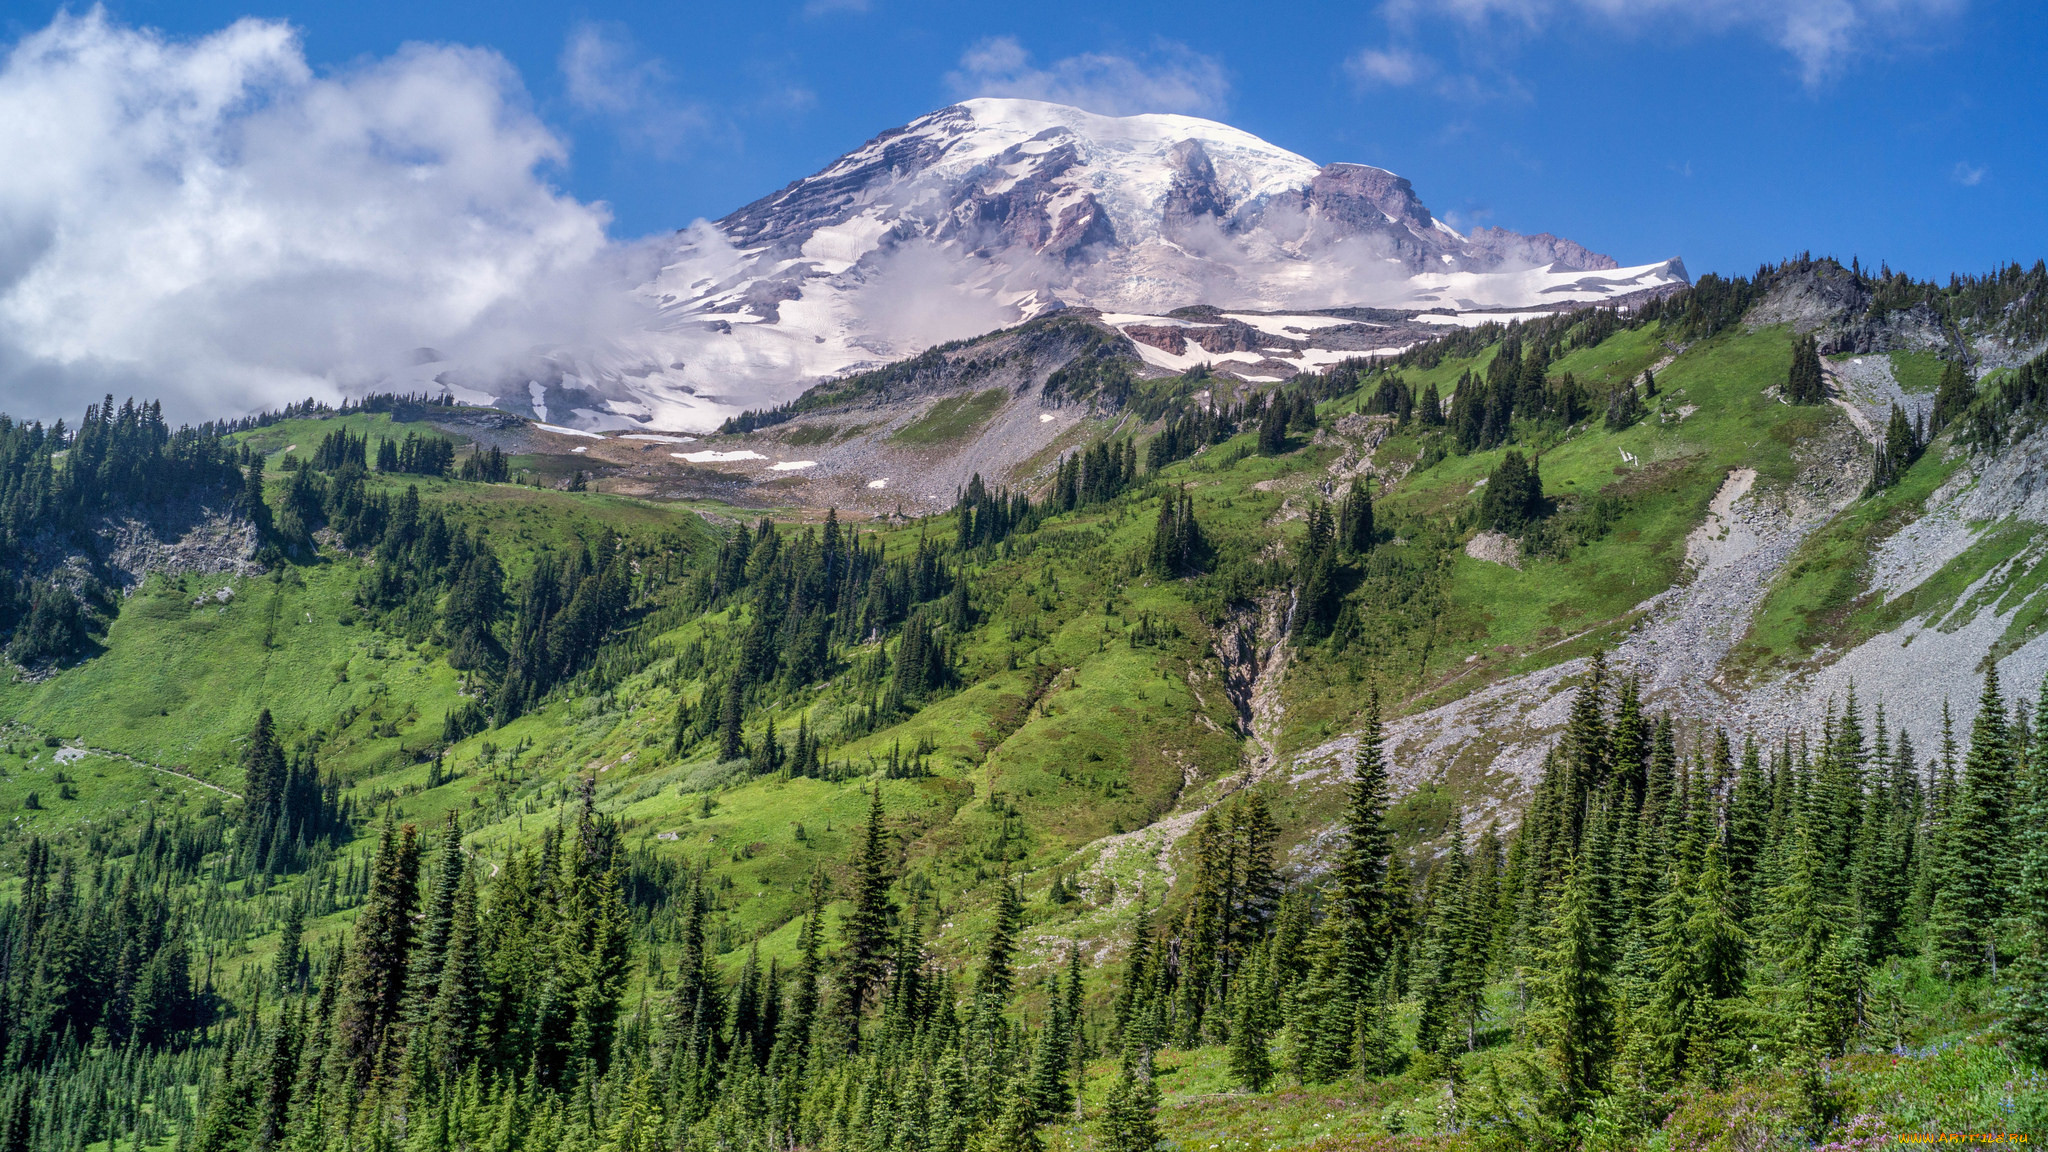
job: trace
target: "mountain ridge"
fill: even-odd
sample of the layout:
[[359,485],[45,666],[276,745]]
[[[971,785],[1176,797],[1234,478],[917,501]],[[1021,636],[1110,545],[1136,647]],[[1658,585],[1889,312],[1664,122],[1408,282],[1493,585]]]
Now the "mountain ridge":
[[[1175,114],[1108,117],[1041,101],[983,98],[948,106],[874,137],[819,170],[714,221],[686,228],[669,244],[659,272],[634,293],[653,318],[604,347],[543,357],[511,387],[430,367],[421,376],[458,384],[461,396],[537,415],[541,402],[579,428],[706,431],[741,409],[781,404],[822,380],[875,368],[947,341],[991,332],[1063,307],[1149,318],[1194,305],[1275,313],[1365,307],[1450,315],[1505,309],[1541,310],[1670,290],[1688,281],[1678,259],[1628,268],[1569,239],[1486,228],[1466,236],[1432,214],[1405,177],[1362,163],[1318,164],[1223,123]],[[1179,371],[1188,365],[1148,357],[1148,370]],[[1270,362],[1256,376],[1276,378]]]

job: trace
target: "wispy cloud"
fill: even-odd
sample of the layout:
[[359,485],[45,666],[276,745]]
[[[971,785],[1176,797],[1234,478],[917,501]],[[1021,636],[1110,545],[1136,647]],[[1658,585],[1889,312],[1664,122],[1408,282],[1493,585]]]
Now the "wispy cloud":
[[1229,92],[1227,73],[1220,62],[1176,42],[1161,41],[1140,58],[1087,52],[1038,67],[1015,36],[1003,36],[981,40],[962,55],[957,70],[947,74],[946,84],[958,97],[1005,96],[1046,100],[1109,115],[1162,112],[1215,115],[1226,109]]
[[1346,71],[1362,85],[1382,85],[1392,87],[1404,87],[1422,80],[1434,71],[1433,61],[1409,49],[1394,47],[1384,50],[1363,48],[1346,61]]
[[839,13],[864,14],[870,10],[870,0],[806,0],[802,10],[805,16],[813,18]]
[[1819,86],[1856,56],[1915,36],[1928,22],[1956,15],[1966,7],[1968,0],[1386,0],[1380,11],[1398,40],[1412,35],[1426,23],[1448,21],[1469,30],[1540,32],[1562,18],[1580,15],[1643,34],[1692,29],[1716,34],[1741,33],[1758,36],[1792,57],[1806,86]]
[[569,101],[581,111],[610,119],[627,138],[666,155],[706,128],[709,118],[701,106],[680,97],[664,63],[639,51],[621,24],[586,22],[575,27],[566,41],[558,64]]
[[1957,183],[1966,187],[1974,187],[1982,183],[1988,174],[1987,167],[1970,164],[1964,161],[1958,161],[1952,170],[1951,177]]

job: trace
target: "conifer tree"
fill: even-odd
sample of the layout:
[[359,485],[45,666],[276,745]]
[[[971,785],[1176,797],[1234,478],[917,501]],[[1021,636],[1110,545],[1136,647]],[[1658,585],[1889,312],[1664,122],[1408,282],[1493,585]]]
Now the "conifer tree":
[[369,895],[356,920],[335,1027],[337,1065],[349,1090],[360,1094],[378,1068],[404,1000],[407,968],[416,929],[412,919],[416,896],[419,851],[414,826],[397,827],[393,819],[385,819],[372,868]]
[[807,892],[807,909],[798,939],[798,963],[787,1008],[778,1022],[778,1031],[770,1061],[770,1071],[786,1081],[804,1066],[809,1052],[818,1006],[819,984],[822,977],[822,947],[824,880],[822,874],[812,873]]
[[452,810],[446,817],[441,847],[434,876],[434,886],[428,897],[412,953],[407,981],[407,1020],[415,1027],[423,1023],[440,989],[442,968],[453,930],[457,898],[466,873],[459,821]]
[[1543,496],[1539,465],[1526,458],[1518,449],[1508,449],[1500,463],[1490,473],[1479,503],[1479,526],[1512,536],[1520,535],[1526,527],[1547,514],[1547,503]]
[[1012,965],[1018,933],[1022,925],[1022,902],[1015,886],[1006,879],[997,883],[995,915],[983,962],[975,982],[976,1008],[979,1020],[985,1024],[994,1023],[1009,999],[1013,981]]
[[1384,820],[1389,796],[1378,691],[1374,691],[1369,699],[1354,758],[1345,822],[1344,841],[1335,870],[1338,910],[1348,952],[1348,966],[1359,993],[1375,977],[1391,955],[1394,933],[1392,901],[1386,885],[1392,838]]
[[1120,1071],[1110,1087],[1100,1121],[1098,1147],[1105,1152],[1153,1152],[1161,1139],[1155,1119],[1158,1104],[1159,1092],[1144,1061],[1128,1064]]
[[1354,475],[1339,509],[1337,537],[1341,547],[1352,554],[1364,554],[1371,549],[1375,540],[1375,524],[1372,498],[1361,477]]
[[1286,450],[1286,435],[1290,408],[1284,393],[1275,392],[1262,417],[1258,432],[1257,444],[1261,454],[1269,456],[1282,455]]
[[1928,424],[1928,436],[1939,433],[1967,410],[1974,399],[1976,389],[1969,370],[1962,360],[1953,358],[1945,361]]
[[2028,749],[2017,827],[2016,878],[2012,912],[2020,927],[2020,945],[2001,1004],[2009,1017],[2004,1028],[2018,1050],[2038,1067],[2048,1068],[2048,677],[2044,679],[2033,722],[2033,740]]
[[266,500],[262,459],[251,460],[246,471],[243,487],[237,503],[237,510],[255,526],[258,542],[266,541],[273,531],[272,514]]
[[428,1016],[428,1029],[434,1057],[446,1075],[462,1073],[477,1053],[479,1044],[478,1032],[488,991],[479,940],[477,884],[474,872],[465,870],[455,897],[448,939],[439,973],[439,982]]
[[1192,575],[1200,571],[1208,550],[1207,542],[1196,519],[1191,497],[1183,489],[1163,497],[1148,556],[1148,568],[1159,578],[1173,578]]
[[1270,1033],[1267,1008],[1263,1002],[1266,994],[1265,981],[1245,973],[1234,983],[1233,990],[1234,1010],[1232,1014],[1229,1048],[1229,1065],[1232,1076],[1245,1088],[1253,1093],[1263,1092],[1275,1073],[1270,1051]]
[[889,925],[895,910],[889,891],[892,883],[893,855],[884,823],[885,814],[878,784],[871,790],[871,803],[854,866],[852,906],[842,927],[841,980],[847,1011],[857,1017],[879,989],[894,943]]
[[727,684],[719,712],[720,756],[721,761],[739,760],[746,752],[742,736],[744,689],[741,676],[736,673]]
[[1576,1117],[1601,1090],[1614,1049],[1613,1005],[1598,951],[1589,883],[1575,859],[1566,864],[1554,922],[1547,931],[1539,984],[1542,1009],[1535,1021],[1535,1032],[1547,1047],[1554,1076],[1555,1108],[1561,1116]]
[[1810,405],[1826,403],[1825,383],[1816,338],[1810,335],[1796,340],[1784,392],[1786,399],[1793,404]]
[[1444,1052],[1455,1042],[1471,1047],[1484,981],[1484,950],[1472,900],[1470,861],[1465,851],[1461,817],[1454,817],[1452,841],[1445,860],[1431,880],[1435,895],[1421,942],[1420,972],[1421,1004],[1417,1027],[1417,1048],[1427,1052]]
[[1930,940],[1939,961],[1961,975],[1996,968],[1996,939],[1993,927],[2003,906],[2006,876],[2012,859],[2009,823],[2014,788],[2013,758],[2007,727],[2006,711],[1994,668],[1987,672],[1969,743],[1961,784],[1942,831],[1943,851],[1929,924]]
[[1004,1093],[1001,1109],[988,1133],[984,1147],[991,1152],[1037,1152],[1045,1146],[1038,1132],[1038,1110],[1033,1100],[1030,1081],[1027,1075],[1021,1074],[1011,1079]]

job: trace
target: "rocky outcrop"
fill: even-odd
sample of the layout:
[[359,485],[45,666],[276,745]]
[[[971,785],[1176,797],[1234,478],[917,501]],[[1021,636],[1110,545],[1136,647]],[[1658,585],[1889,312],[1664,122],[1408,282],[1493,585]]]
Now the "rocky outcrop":
[[1815,262],[1812,266],[1780,275],[1745,319],[1750,328],[1789,323],[1796,332],[1815,334],[1823,355],[1866,354],[1947,347],[1951,341],[1937,313],[1923,302],[1903,309],[1877,308],[1872,290],[1848,270],[1828,262]]
[[716,226],[742,248],[765,245],[781,249],[798,248],[819,226],[846,221],[862,205],[863,193],[879,181],[897,179],[923,170],[943,156],[952,139],[944,129],[964,130],[972,127],[972,116],[963,107],[955,106],[932,114],[913,124],[883,132],[816,175],[795,181],[777,192],[746,205],[718,221]]
[[1532,267],[1555,266],[1561,269],[1584,271],[1601,271],[1614,269],[1619,266],[1612,257],[1591,251],[1576,242],[1545,232],[1532,235],[1525,235],[1497,228],[1483,227],[1473,230],[1467,237],[1469,249],[1478,260],[1492,267]]
[[1077,202],[1064,207],[1048,238],[1039,250],[1042,254],[1070,261],[1087,258],[1094,250],[1114,244],[1116,240],[1115,230],[1107,213],[1091,194],[1084,193]]
[[1409,180],[1386,170],[1362,164],[1334,163],[1324,166],[1305,191],[1305,204],[1317,217],[1339,227],[1357,231],[1379,231],[1389,224],[1397,225],[1421,238],[1433,233],[1450,238],[1436,229],[1433,216],[1415,193]]
[[1162,233],[1169,238],[1179,239],[1191,236],[1200,221],[1212,224],[1229,215],[1231,207],[1230,195],[1219,183],[1213,162],[1199,140],[1188,139],[1178,142],[1168,150],[1167,159],[1174,174],[1172,182],[1162,203]]
[[90,581],[124,592],[139,586],[151,573],[250,576],[265,571],[256,558],[259,542],[254,525],[234,511],[232,492],[209,495],[191,495],[161,504],[129,506],[105,512],[90,520],[84,532],[46,532],[23,542],[21,568],[25,574],[78,588]]

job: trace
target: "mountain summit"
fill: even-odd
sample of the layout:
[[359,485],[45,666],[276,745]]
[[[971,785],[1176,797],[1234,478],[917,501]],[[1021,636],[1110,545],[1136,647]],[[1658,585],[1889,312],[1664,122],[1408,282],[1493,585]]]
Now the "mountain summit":
[[686,228],[641,296],[659,317],[644,332],[528,388],[537,416],[549,402],[587,427],[652,422],[673,427],[706,426],[733,409],[786,400],[820,379],[897,360],[944,341],[972,336],[1065,306],[1140,319],[1194,305],[1257,311],[1370,307],[1439,312],[1556,307],[1684,284],[1677,260],[1627,268],[1568,239],[1490,229],[1461,233],[1432,214],[1406,179],[1381,168],[1347,163],[1321,165],[1225,124],[1181,115],[1104,116],[1039,100],[974,99],[936,111],[876,137],[821,170],[712,223]]

